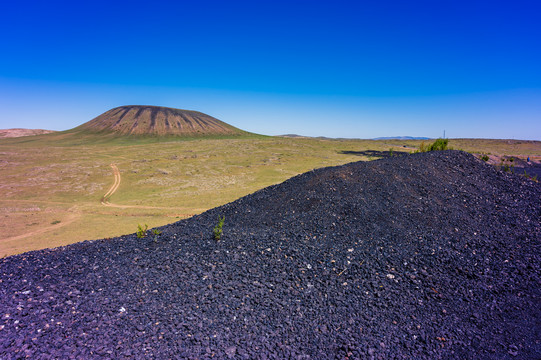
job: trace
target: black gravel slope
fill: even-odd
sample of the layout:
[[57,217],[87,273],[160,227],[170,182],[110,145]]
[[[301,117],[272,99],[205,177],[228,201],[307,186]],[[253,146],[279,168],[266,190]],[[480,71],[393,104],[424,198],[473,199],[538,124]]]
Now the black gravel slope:
[[[27,253],[0,260],[0,359],[30,358],[35,359],[63,358],[298,359],[540,359],[541,355],[541,292],[540,287],[541,185],[516,175],[500,172],[463,152],[447,151],[397,157],[365,163],[361,162],[306,173],[203,214],[162,228],[163,232],[155,243],[151,237],[138,239],[133,235],[107,240],[88,241],[61,248]],[[224,236],[218,243],[211,237],[219,215],[225,215]]]

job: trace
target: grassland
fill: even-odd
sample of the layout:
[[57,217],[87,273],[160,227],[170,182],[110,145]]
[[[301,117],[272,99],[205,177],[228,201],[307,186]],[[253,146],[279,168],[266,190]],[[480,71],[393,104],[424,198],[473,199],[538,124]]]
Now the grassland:
[[[181,141],[173,138],[98,138],[94,135],[60,133],[31,137],[0,140],[0,257],[37,249],[60,246],[84,240],[112,237],[136,231],[138,224],[148,224],[150,228],[173,222],[234,200],[269,185],[274,184],[311,169],[354,161],[376,159],[362,152],[369,150],[382,151],[394,150],[410,152],[421,141],[405,141],[339,140],[253,136],[237,137],[193,138]],[[521,157],[541,157],[541,142],[522,141],[450,139],[450,146],[472,152]],[[121,180],[117,190],[102,203],[103,197],[115,182],[112,163],[120,170]]]

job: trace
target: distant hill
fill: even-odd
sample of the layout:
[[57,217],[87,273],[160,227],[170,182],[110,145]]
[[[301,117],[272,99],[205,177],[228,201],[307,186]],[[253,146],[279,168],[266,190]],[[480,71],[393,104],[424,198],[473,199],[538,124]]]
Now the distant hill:
[[119,135],[185,136],[226,135],[240,135],[248,133],[201,112],[164,107],[143,105],[130,105],[117,107],[108,111],[72,130],[99,133],[111,133]]
[[308,138],[310,137],[296,134],[285,134],[283,135],[277,135],[277,137],[296,138]]
[[397,136],[395,137],[380,137],[372,139],[374,140],[428,140],[432,138],[427,137],[420,137],[402,136]]
[[[316,137],[306,136],[295,134],[285,134],[283,135],[278,135],[279,137],[296,138],[310,138],[328,140],[352,140],[352,138],[333,138],[321,136]],[[401,136],[397,136],[395,137],[381,137],[370,139],[373,140],[428,140],[431,138],[425,137],[421,137]]]
[[13,129],[0,129],[0,138],[12,138],[28,136],[41,135],[56,132],[52,130],[36,129],[11,128]]

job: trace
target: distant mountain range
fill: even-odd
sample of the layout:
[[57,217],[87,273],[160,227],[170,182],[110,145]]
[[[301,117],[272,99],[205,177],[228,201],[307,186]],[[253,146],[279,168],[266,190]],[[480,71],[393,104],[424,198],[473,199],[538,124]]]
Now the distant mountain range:
[[308,138],[310,137],[306,136],[295,134],[286,134],[282,135],[276,135],[279,137],[296,138]]
[[396,136],[394,137],[380,137],[372,139],[374,140],[428,140],[432,138],[427,137],[420,137],[402,136]]
[[[401,136],[398,136],[394,137],[381,137],[371,139],[373,140],[428,140],[432,138],[425,137],[421,137]],[[305,136],[294,134],[287,134],[283,135],[279,135],[280,137],[297,138],[307,138],[328,139],[335,139],[340,140],[346,138],[337,138],[321,137],[323,136],[317,137],[313,137]]]

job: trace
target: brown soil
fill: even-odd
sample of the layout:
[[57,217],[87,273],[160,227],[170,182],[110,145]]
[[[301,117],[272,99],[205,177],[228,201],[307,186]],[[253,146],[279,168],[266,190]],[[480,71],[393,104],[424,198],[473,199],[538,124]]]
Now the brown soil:
[[66,218],[65,218],[60,222],[53,224],[50,226],[42,227],[34,231],[27,232],[20,235],[2,239],[0,241],[5,243],[16,240],[22,239],[41,234],[45,233],[49,231],[61,228],[69,225],[81,217],[81,213],[77,210],[75,206],[68,210],[68,214]]

